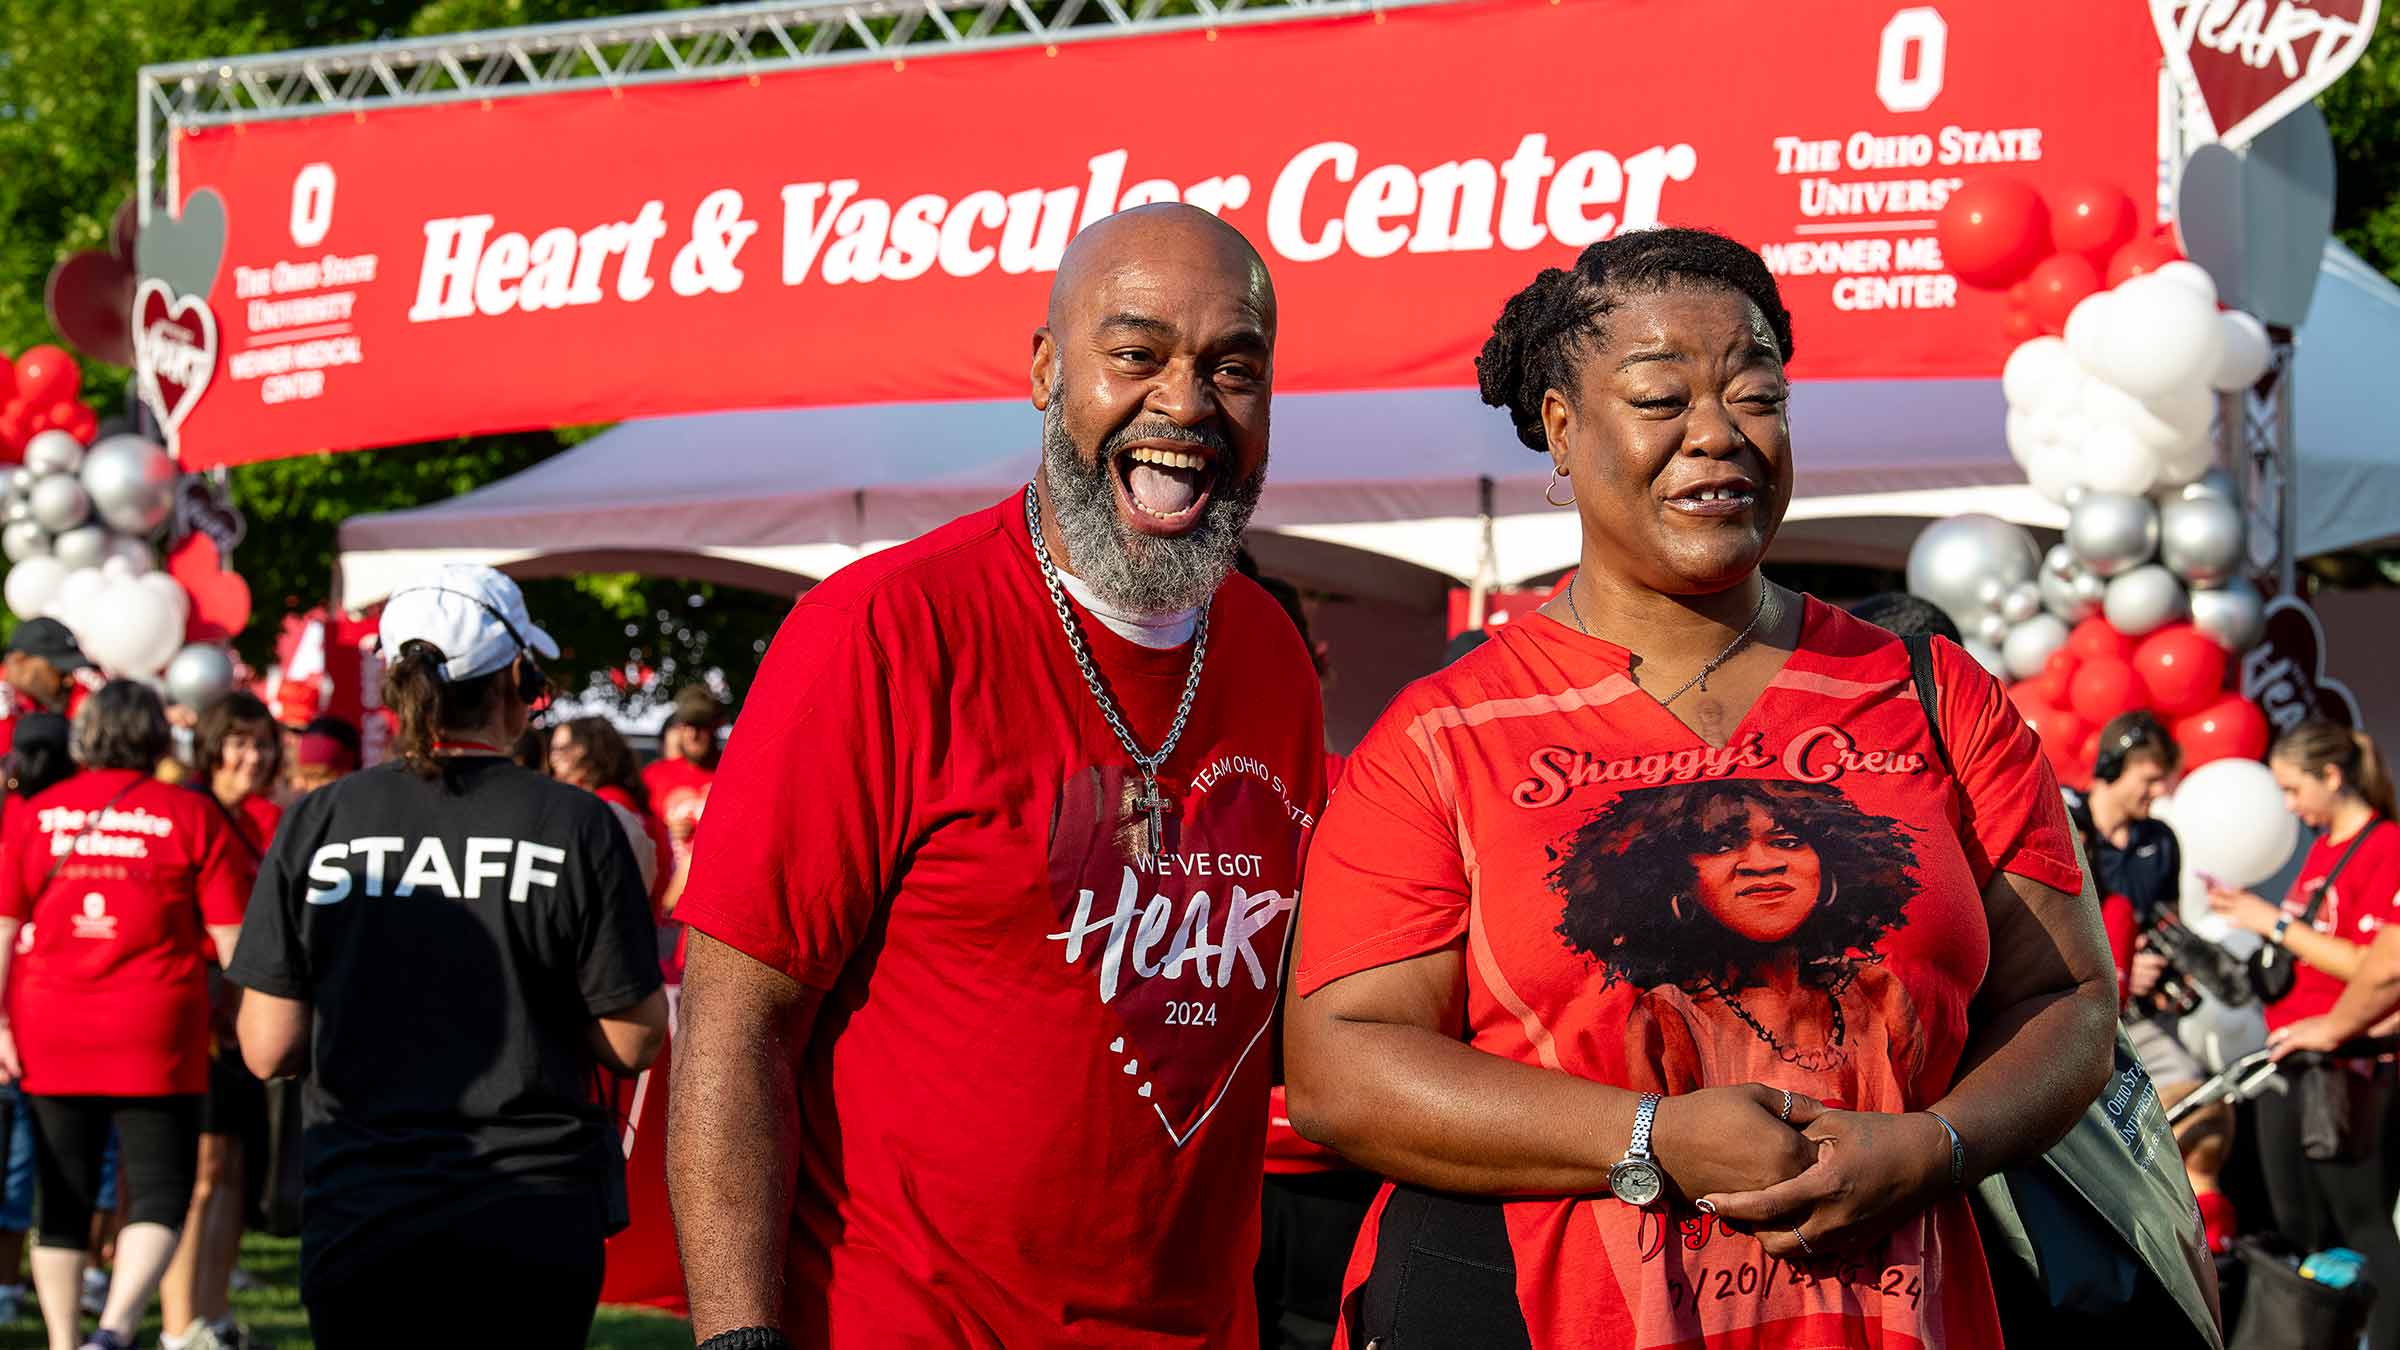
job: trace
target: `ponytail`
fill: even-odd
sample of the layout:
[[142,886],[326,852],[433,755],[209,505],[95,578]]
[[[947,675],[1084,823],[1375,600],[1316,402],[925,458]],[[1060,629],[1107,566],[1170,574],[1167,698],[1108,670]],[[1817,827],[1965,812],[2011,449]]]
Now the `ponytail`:
[[397,659],[386,672],[382,697],[385,707],[394,714],[397,725],[391,749],[408,770],[428,780],[439,776],[442,767],[436,744],[450,731],[479,727],[490,719],[499,693],[498,673],[458,682],[445,681],[441,670],[447,658],[437,646],[419,639],[403,643]]
[[2388,766],[2371,737],[2361,730],[2353,730],[2323,719],[2310,719],[2280,736],[2269,757],[2291,763],[2310,775],[2319,775],[2328,767],[2339,771],[2344,788],[2358,795],[2380,819],[2395,818],[2395,788]]

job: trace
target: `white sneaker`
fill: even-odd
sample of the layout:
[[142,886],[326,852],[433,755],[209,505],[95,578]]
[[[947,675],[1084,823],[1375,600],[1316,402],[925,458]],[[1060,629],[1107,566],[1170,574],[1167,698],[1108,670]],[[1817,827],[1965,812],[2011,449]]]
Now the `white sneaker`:
[[110,1277],[107,1271],[94,1267],[88,1267],[83,1271],[82,1290],[79,1302],[82,1314],[98,1318],[104,1311],[110,1285]]

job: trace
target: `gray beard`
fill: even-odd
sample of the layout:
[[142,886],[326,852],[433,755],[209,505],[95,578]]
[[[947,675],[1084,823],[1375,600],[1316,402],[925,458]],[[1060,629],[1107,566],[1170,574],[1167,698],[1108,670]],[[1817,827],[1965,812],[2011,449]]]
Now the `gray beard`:
[[1195,527],[1179,537],[1152,536],[1129,528],[1119,514],[1114,480],[1117,449],[1129,440],[1174,439],[1212,449],[1220,466],[1231,465],[1226,445],[1214,431],[1198,431],[1147,418],[1138,420],[1106,441],[1088,464],[1063,426],[1061,399],[1055,389],[1044,419],[1043,467],[1051,511],[1067,549],[1073,575],[1110,606],[1137,616],[1169,614],[1207,604],[1231,568],[1263,486],[1265,464],[1246,481],[1229,481],[1222,466],[1214,493]]

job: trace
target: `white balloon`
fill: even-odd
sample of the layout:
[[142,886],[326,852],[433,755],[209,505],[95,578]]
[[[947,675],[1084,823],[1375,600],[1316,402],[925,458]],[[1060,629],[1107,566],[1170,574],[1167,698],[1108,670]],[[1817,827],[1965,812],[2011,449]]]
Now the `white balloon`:
[[45,616],[69,571],[53,557],[37,556],[18,562],[10,568],[0,589],[10,610],[21,619]]
[[2029,484],[2042,496],[2055,504],[2066,506],[2083,491],[2081,457],[2066,444],[2050,443],[2037,448],[2033,458],[2025,467]]
[[0,526],[0,549],[12,563],[51,554],[52,542],[49,535],[34,521],[29,519]]
[[2156,490],[2169,494],[2201,479],[2210,472],[2216,462],[2216,447],[2211,440],[2201,439],[2187,446],[2160,455]]
[[2209,378],[2209,385],[2217,391],[2234,392],[2249,388],[2263,376],[2271,358],[2270,338],[2263,324],[2252,315],[2237,309],[2218,313],[2222,350]]
[[84,525],[57,535],[52,542],[52,552],[70,571],[99,566],[108,557],[109,533],[104,526],[95,523]]
[[2010,355],[2003,367],[2002,386],[2006,400],[2012,408],[2027,408],[2061,400],[2072,392],[2082,373],[2067,345],[2061,338],[2044,335],[2024,341]]
[[2218,301],[2218,292],[2212,276],[2199,264],[2184,260],[2177,260],[2166,263],[2136,279],[2144,284],[2172,283],[2180,286],[2203,298],[2213,307]]
[[2048,614],[2038,614],[2013,627],[2001,647],[2008,677],[2021,680],[2041,674],[2049,657],[2065,645],[2069,636],[2068,625],[2058,617]]
[[2145,399],[2165,397],[2181,386],[2205,382],[2221,353],[2222,339],[2213,300],[2173,281],[2138,278],[2111,292],[2107,340],[2091,353],[2077,350],[2078,359],[2094,373],[2135,397]]
[[2287,861],[2297,840],[2298,824],[2284,806],[2282,793],[2266,765],[2253,760],[2219,759],[2186,773],[2171,800],[2176,832],[2187,863],[2230,887],[2252,887],[2274,874]]
[[2102,351],[2112,343],[2117,323],[2116,291],[2100,290],[2086,297],[2073,308],[2063,330],[2065,343],[2081,369],[2087,372],[2099,370]]
[[2161,471],[2160,457],[2127,426],[2121,423],[2095,426],[2079,447],[2080,485],[2093,491],[2142,496],[2154,489]]
[[24,448],[23,465],[37,478],[51,473],[73,474],[77,472],[84,455],[82,444],[66,431],[53,429],[40,432],[28,440]]
[[138,538],[121,534],[111,536],[107,557],[112,561],[121,562],[132,576],[139,576],[156,570],[155,553],[149,544]]
[[[2197,429],[2169,419],[2158,408],[2137,399],[2102,380],[2088,378],[2079,393],[2079,407],[2089,427],[2118,427],[2132,434],[2136,440],[2156,454],[2165,454],[2191,441],[2197,433],[2206,429],[2205,419]],[[2177,415],[2188,415],[2188,408],[2175,408]]]
[[190,596],[171,574],[153,571],[135,578],[135,584],[155,594],[174,616],[174,623],[179,633],[189,617]]
[[2007,413],[2004,428],[2004,440],[2013,458],[2021,468],[2027,468],[2042,448],[2051,443],[2050,421],[2034,413],[2013,408]]

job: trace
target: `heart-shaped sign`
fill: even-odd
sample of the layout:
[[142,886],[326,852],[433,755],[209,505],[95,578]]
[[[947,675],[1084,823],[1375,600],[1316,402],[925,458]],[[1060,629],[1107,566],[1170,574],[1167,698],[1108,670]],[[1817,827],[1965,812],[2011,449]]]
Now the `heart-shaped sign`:
[[144,277],[162,279],[177,293],[205,297],[211,293],[225,250],[227,235],[227,211],[222,197],[211,187],[193,191],[175,217],[155,214],[135,238],[134,259],[138,270]]
[[246,627],[252,612],[251,592],[244,578],[223,567],[216,543],[206,535],[194,533],[173,549],[166,560],[166,572],[182,585],[191,598],[186,642],[218,642],[231,640]]
[[137,288],[133,308],[133,346],[141,392],[165,428],[170,449],[174,449],[177,431],[212,379],[218,352],[217,322],[205,301],[196,295],[175,296],[162,280],[146,277]]
[[2323,628],[2314,609],[2303,601],[2284,595],[2266,605],[2265,637],[2242,658],[2240,676],[2241,695],[2260,706],[2278,736],[2307,719],[2323,718],[2354,729],[2364,724],[2354,694],[2343,684],[2324,675],[2326,658]]
[[2380,0],[2283,0],[2271,8],[2264,3],[2232,4],[2224,0],[2149,0],[2152,19],[2169,64],[2181,87],[2198,98],[2215,139],[2236,149],[2335,82],[2361,58],[2376,30]]

